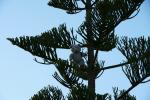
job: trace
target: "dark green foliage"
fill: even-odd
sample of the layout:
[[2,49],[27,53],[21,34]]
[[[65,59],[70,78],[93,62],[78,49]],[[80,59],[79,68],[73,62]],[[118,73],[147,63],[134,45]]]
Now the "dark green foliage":
[[150,48],[150,37],[147,38],[149,39],[145,39],[144,37],[135,38],[131,38],[123,37],[119,43],[118,44],[118,48],[121,52],[126,58],[129,62],[130,61],[137,59],[141,57],[145,59],[142,59],[136,62],[126,65],[125,66],[124,68],[123,66],[123,70],[125,74],[128,78],[132,85],[136,85],[137,83],[141,82],[146,78],[149,76],[150,76],[150,50],[149,52]]
[[51,64],[51,63],[55,63],[58,59],[56,51],[56,48],[70,49],[69,48],[70,45],[75,43],[76,42],[72,39],[74,38],[73,33],[69,32],[66,27],[64,23],[62,26],[61,24],[59,28],[55,28],[55,27],[53,28],[49,31],[43,33],[39,36],[34,36],[36,37],[30,36],[32,37],[26,36],[25,36],[17,38],[8,38],[8,40],[12,42],[12,44],[16,45],[27,51],[28,51],[33,55],[43,58],[44,60],[45,61]]
[[55,65],[59,72],[61,76],[61,78],[56,71],[53,76],[56,80],[57,80],[62,84],[67,87],[70,88],[74,86],[78,86],[82,83],[77,82],[79,81],[79,77],[76,76],[77,72],[74,68],[77,66],[69,64],[69,62],[64,60],[58,60],[57,64],[55,64]]
[[[71,91],[70,89],[70,93],[65,97],[63,95],[61,90],[55,87],[51,86],[44,87],[43,89],[42,89],[36,94],[32,97],[31,98],[30,100],[89,100],[90,96],[89,98],[90,91],[87,87],[82,85],[83,86],[77,87],[73,87]],[[111,100],[111,99],[110,95],[106,94],[102,95],[99,94],[95,94],[95,99],[98,100]]]
[[[114,100],[118,100],[116,99],[123,94],[126,90],[120,90],[119,92],[118,88],[114,87],[116,88],[113,88],[114,98]],[[136,100],[136,97],[131,95],[127,93],[127,94],[123,96],[124,97],[119,100]]]
[[[89,100],[90,96],[89,98],[90,91],[91,92],[86,86],[82,85],[79,87],[72,87],[72,88],[67,96],[63,96],[62,91],[59,89],[55,87],[51,86],[44,87],[43,89],[42,89],[29,100]],[[111,95],[110,95],[106,93],[107,94],[101,95],[103,94],[95,94],[95,100],[113,100]],[[116,99],[126,91],[124,90],[120,90],[119,92],[118,88],[113,88],[114,96],[113,94],[114,100],[118,100]],[[136,100],[136,97],[129,94],[127,94],[121,99],[119,100]]]
[[[88,80],[89,79],[88,68],[79,68],[76,64],[72,63],[69,63],[69,61],[59,59],[56,63],[55,66],[59,72],[61,76],[59,76],[59,75],[56,71],[53,76],[53,77],[63,85],[69,88],[76,87],[76,86],[80,86],[82,85],[82,81],[78,81],[82,79],[84,80]],[[93,72],[94,74],[95,72],[95,80],[97,77],[98,72],[99,74],[99,69],[104,66],[102,65],[104,64],[96,64],[98,65],[94,67]]]
[[[69,95],[68,96],[68,100],[92,100],[90,99],[91,97],[90,96],[91,92],[90,94],[91,91],[87,88],[89,87],[83,85],[79,87],[73,87],[70,91]],[[110,96],[107,94],[102,95],[100,94],[95,94],[95,100],[111,100]]]
[[8,38],[8,40],[9,40],[15,45],[19,45],[21,47],[26,46],[24,47],[25,51],[26,49],[28,50],[33,48],[29,47],[27,49],[27,45],[33,45],[31,46],[38,45],[39,45],[51,48],[58,48],[69,49],[70,45],[75,43],[76,42],[72,39],[74,38],[72,30],[71,31],[71,32],[68,31],[66,26],[67,25],[63,24],[61,25],[57,28],[55,27],[50,30],[51,31],[44,32],[40,35],[34,37],[32,36],[21,37],[13,39],[14,38]]
[[63,95],[61,90],[57,88],[52,86],[47,86],[49,87],[45,87],[32,97],[31,98],[30,100],[65,100],[64,96]]
[[[106,35],[105,33],[101,32],[102,31],[100,27],[97,25],[95,25],[100,22],[97,22],[97,23],[93,23],[92,33],[91,33],[93,37],[92,41],[91,39],[90,41],[91,45],[90,46],[97,50],[105,51],[109,51],[116,47],[117,39],[118,38],[114,35],[114,31],[113,31]],[[87,43],[88,39],[88,37],[86,31],[86,23],[85,23],[81,25],[78,29],[77,33],[82,36],[82,37],[86,43]],[[88,44],[83,44],[83,45],[87,45]]]
[[[129,89],[120,91],[118,92],[118,88],[113,88],[115,100],[136,100],[136,98],[128,93],[140,83],[149,82],[144,80],[150,76],[150,37],[146,38],[142,37],[136,38],[128,38],[126,37],[120,38],[115,34],[115,30],[116,26],[120,24],[121,22],[134,17],[138,14],[140,5],[142,4],[144,0],[50,0],[48,4],[50,6],[64,10],[69,14],[75,14],[85,10],[86,13],[85,20],[79,27],[77,31],[77,35],[75,37],[73,28],[69,32],[65,24],[60,25],[58,28],[53,28],[49,31],[45,32],[40,35],[36,36],[26,36],[14,38],[8,38],[8,40],[12,42],[12,44],[16,45],[25,50],[29,52],[33,55],[43,58],[44,62],[43,63],[39,62],[39,63],[44,64],[54,64],[57,69],[59,73],[55,72],[53,76],[56,80],[66,87],[71,91],[65,99],[60,89],[48,86],[43,89],[37,94],[32,97],[31,100],[62,100],[66,99],[71,100],[112,100],[111,96],[107,93],[103,95],[95,93],[95,89],[90,89],[90,85],[95,88],[95,83],[91,85],[90,82],[94,82],[105,70],[118,67],[122,67],[123,71],[129,80],[132,86]],[[76,44],[79,43],[83,47],[87,48],[88,53],[85,66],[79,66],[67,60],[64,60],[58,57],[57,53],[57,49],[69,49],[71,44]],[[119,48],[118,49],[126,58],[126,62],[121,64],[104,67],[104,63],[100,63],[98,57],[98,51],[110,51],[115,48]],[[88,80],[88,87],[83,84],[82,80]],[[81,36],[83,42],[77,40],[77,36]],[[138,12],[134,15],[131,15],[136,11]],[[35,59],[37,63],[38,61]]]
[[78,3],[77,2],[81,0],[50,0],[48,4],[50,6],[61,9],[66,10],[68,14],[74,14],[80,12],[80,10],[84,9],[83,8],[79,8],[78,5]]

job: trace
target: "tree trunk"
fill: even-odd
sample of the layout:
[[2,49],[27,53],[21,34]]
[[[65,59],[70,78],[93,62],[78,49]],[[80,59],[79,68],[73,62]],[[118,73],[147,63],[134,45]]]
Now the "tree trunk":
[[96,99],[94,98],[95,92],[95,77],[93,76],[95,76],[93,72],[92,71],[92,70],[94,66],[94,62],[93,64],[94,58],[94,51],[92,47],[91,49],[91,45],[92,33],[92,24],[91,26],[92,21],[91,19],[92,15],[91,12],[92,14],[91,0],[86,0],[86,24],[87,30],[88,42],[87,40],[88,48],[88,61],[89,73],[88,88],[91,92],[90,98],[88,99],[92,100]]

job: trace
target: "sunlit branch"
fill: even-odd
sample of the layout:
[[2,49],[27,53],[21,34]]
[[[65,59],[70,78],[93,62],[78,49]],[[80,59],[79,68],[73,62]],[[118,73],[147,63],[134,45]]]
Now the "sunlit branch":
[[131,19],[138,15],[139,11],[141,10],[139,9],[137,9],[137,13],[136,14],[132,16],[127,18],[127,19]]
[[99,51],[97,49],[94,57],[93,63],[95,63],[96,59],[97,59],[98,53]]
[[146,80],[141,82],[141,83],[145,83],[150,82],[150,79]]
[[102,70],[102,72],[95,78],[98,78],[103,74],[104,70]]

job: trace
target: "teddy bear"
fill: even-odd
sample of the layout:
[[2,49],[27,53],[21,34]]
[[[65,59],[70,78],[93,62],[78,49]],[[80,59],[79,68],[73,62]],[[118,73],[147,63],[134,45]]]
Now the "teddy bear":
[[70,48],[72,52],[69,57],[69,60],[73,62],[81,67],[81,66],[85,66],[85,61],[84,63],[83,57],[87,56],[87,54],[82,52],[81,51],[81,46],[79,44],[77,45],[74,44],[70,46]]

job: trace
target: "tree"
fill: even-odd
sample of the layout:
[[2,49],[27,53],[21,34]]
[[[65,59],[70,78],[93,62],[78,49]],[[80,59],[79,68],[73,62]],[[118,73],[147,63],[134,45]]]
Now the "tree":
[[[137,38],[129,38],[126,36],[119,38],[115,33],[115,27],[124,21],[135,17],[139,12],[140,5],[145,1],[143,0],[50,0],[48,4],[50,6],[64,10],[69,14],[76,14],[82,12],[80,11],[85,11],[86,15],[85,16],[85,20],[79,27],[75,34],[73,29],[69,30],[65,24],[60,25],[58,28],[54,27],[50,31],[44,32],[40,35],[36,36],[25,36],[13,38],[8,38],[8,40],[12,42],[12,44],[16,45],[25,50],[31,53],[32,55],[40,57],[43,59],[43,62],[39,62],[36,58],[35,61],[42,64],[53,64],[57,69],[59,73],[55,72],[53,76],[56,80],[66,87],[70,89],[70,92],[66,98],[70,100],[104,100],[108,99],[111,100],[111,96],[108,94],[101,95],[95,93],[95,80],[106,70],[113,68],[122,67],[123,72],[124,72],[132,86],[125,90],[118,91],[118,87],[113,89],[114,93],[114,99],[119,100],[135,100],[135,97],[130,95],[129,92],[134,88],[141,83],[149,82],[144,79],[150,76],[150,37],[146,38],[144,36]],[[71,44],[80,44],[82,48],[86,48],[87,52],[86,67],[80,67],[76,64],[67,60],[58,57],[57,53],[57,49],[70,49]],[[110,51],[115,48],[116,48],[125,56],[126,60],[120,64],[109,66],[104,66],[104,61],[99,61],[98,54],[101,51],[106,51],[106,52]],[[30,99],[35,100],[54,100],[58,99],[61,100],[65,99],[60,89],[50,86],[43,88],[37,95],[35,95]],[[88,86],[84,85],[81,80],[88,80]],[[137,12],[134,16],[133,14],[136,10]],[[78,37],[82,38],[82,41],[79,40]]]

